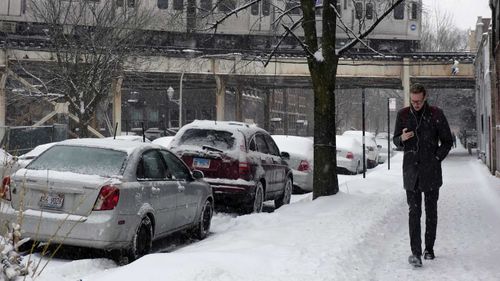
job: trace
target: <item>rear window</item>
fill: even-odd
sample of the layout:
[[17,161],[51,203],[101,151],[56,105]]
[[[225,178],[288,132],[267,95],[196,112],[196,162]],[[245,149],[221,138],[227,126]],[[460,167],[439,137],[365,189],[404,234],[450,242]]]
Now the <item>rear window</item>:
[[231,132],[209,129],[187,129],[181,137],[179,141],[178,145],[191,145],[200,147],[205,146],[212,147],[224,151],[229,150],[233,150],[235,146],[236,140]]
[[42,154],[27,166],[27,169],[38,170],[49,170],[67,172],[71,172],[92,175],[109,176],[121,174],[125,161],[127,157],[127,153],[125,152],[108,149],[79,146],[54,146]]

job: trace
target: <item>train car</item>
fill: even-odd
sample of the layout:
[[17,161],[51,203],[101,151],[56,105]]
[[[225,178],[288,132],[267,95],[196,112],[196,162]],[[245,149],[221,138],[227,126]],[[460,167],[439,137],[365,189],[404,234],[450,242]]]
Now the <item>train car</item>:
[[[97,5],[112,5],[113,9],[125,13],[131,9],[144,9],[150,11],[152,19],[151,24],[144,28],[144,44],[160,46],[171,46],[195,48],[209,48],[268,49],[273,47],[284,32],[283,24],[289,26],[302,18],[299,0],[263,0],[229,17],[217,26],[216,30],[212,29],[214,23],[228,13],[250,1],[251,0],[85,0]],[[422,0],[407,0],[393,10],[365,40],[366,44],[377,50],[395,52],[416,51],[421,35]],[[339,0],[337,10],[341,17],[337,27],[338,48],[353,38],[345,30],[350,30],[356,33],[372,24],[387,8],[388,1],[380,0]],[[30,10],[29,0],[2,0],[0,4],[0,32],[19,35],[44,35],[44,23],[36,20]],[[321,12],[322,0],[317,0],[316,19],[318,33],[321,37]],[[282,44],[282,48],[300,48],[291,36]],[[298,37],[303,37],[303,29],[299,26],[294,32]],[[62,0],[77,6],[79,1]],[[359,44],[358,48],[365,49],[365,45]]]

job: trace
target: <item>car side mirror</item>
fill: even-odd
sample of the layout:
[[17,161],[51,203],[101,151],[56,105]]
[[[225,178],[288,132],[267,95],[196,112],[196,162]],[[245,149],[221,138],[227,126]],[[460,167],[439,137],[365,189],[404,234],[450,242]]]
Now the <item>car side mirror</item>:
[[285,160],[289,160],[290,158],[290,154],[287,152],[283,152],[285,151],[281,152],[280,156]]
[[193,170],[192,173],[194,179],[200,179],[204,178],[204,175],[202,171],[198,170]]

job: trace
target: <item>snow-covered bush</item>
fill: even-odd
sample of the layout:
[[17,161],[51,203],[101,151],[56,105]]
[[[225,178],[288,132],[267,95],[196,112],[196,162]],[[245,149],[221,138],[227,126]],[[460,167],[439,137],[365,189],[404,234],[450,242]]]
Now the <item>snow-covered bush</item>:
[[30,240],[27,238],[20,240],[21,234],[21,228],[19,224],[15,223],[11,223],[7,233],[5,236],[0,235],[0,281],[11,281],[16,280],[17,277],[27,275],[29,272],[29,268],[31,263],[26,264],[22,264],[22,258],[18,250],[21,245]]

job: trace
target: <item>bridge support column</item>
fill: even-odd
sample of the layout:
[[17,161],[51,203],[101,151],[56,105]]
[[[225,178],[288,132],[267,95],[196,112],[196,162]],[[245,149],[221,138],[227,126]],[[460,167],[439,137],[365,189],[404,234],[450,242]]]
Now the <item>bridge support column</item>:
[[225,82],[222,76],[217,75],[215,76],[216,84],[216,120],[219,121],[224,121],[225,117],[224,118],[225,106]]
[[410,95],[409,90],[410,92],[410,62],[409,58],[404,58],[403,61],[402,77],[401,78],[403,86],[404,94],[404,107],[409,106]]
[[6,121],[5,123],[6,117],[6,92],[5,88],[8,74],[4,70],[0,70],[0,141],[2,140],[5,134],[5,129]]
[[113,79],[112,86],[111,91],[112,89],[113,99],[113,128],[116,128],[116,132],[114,132],[117,136],[121,135],[121,120],[122,112],[121,103],[122,99],[121,90],[123,81],[123,77],[121,75],[120,77]]

